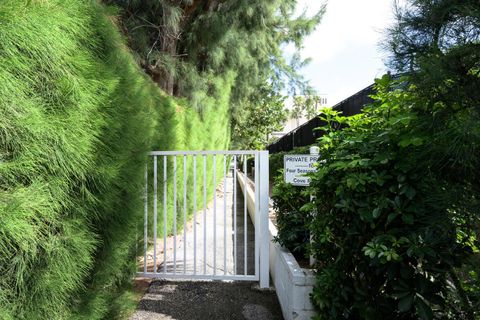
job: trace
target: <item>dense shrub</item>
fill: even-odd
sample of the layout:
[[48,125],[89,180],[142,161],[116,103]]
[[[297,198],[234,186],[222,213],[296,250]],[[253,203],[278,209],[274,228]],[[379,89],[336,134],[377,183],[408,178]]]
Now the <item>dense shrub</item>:
[[0,8],[0,188],[0,319],[114,319],[128,300],[128,293],[123,293],[135,269],[135,228],[142,218],[142,193],[145,152],[152,149],[203,149],[224,148],[228,142],[228,102],[233,73],[217,79],[209,96],[202,101],[204,107],[201,115],[191,109],[185,101],[177,102],[166,96],[140,71],[123,44],[123,40],[103,7],[94,1],[62,0],[32,1],[2,0]]
[[306,258],[307,252],[307,246],[309,242],[309,234],[308,225],[311,219],[310,213],[302,210],[302,207],[310,201],[310,197],[306,192],[306,187],[294,186],[284,182],[284,156],[287,154],[308,154],[308,147],[296,148],[288,152],[281,152],[270,155],[269,160],[269,168],[271,173],[271,177],[274,177],[272,195],[273,204],[276,215],[276,224],[278,233],[274,240],[291,251],[297,258],[301,259]]
[[480,189],[480,157],[478,146],[480,139],[480,115],[474,105],[451,104],[438,101],[432,103],[413,87],[401,81],[391,83],[387,76],[377,82],[378,95],[374,104],[365,108],[362,114],[347,119],[332,112],[324,116],[327,122],[335,121],[349,125],[344,129],[336,132],[330,124],[324,129],[328,132],[320,141],[322,163],[313,177],[310,190],[317,198],[307,211],[316,208],[318,213],[309,226],[314,238],[313,253],[317,260],[317,282],[312,299],[318,310],[321,319],[477,319],[480,308],[479,250],[480,202],[478,197]]
[[311,216],[309,212],[303,211],[302,207],[310,201],[308,194],[305,193],[305,187],[296,186],[283,182],[284,178],[282,174],[275,182],[272,196],[274,207],[276,214],[276,224],[278,233],[274,240],[289,250],[299,259],[303,259],[307,257],[307,247],[310,237],[310,233],[307,227],[311,220]]
[[313,180],[311,191],[316,193],[315,207],[319,211],[311,226],[315,241],[314,253],[318,260],[318,280],[313,299],[319,310],[319,319],[476,319],[480,318],[480,254],[479,250],[480,218],[480,156],[479,152],[480,130],[480,72],[479,68],[480,54],[480,3],[475,0],[407,0],[396,3],[396,19],[384,42],[391,55],[389,63],[393,70],[403,75],[406,81],[390,84],[386,77],[380,81],[376,102],[361,115],[346,119],[329,114],[330,120],[343,121],[349,127],[342,131],[327,130],[320,143],[324,160]]

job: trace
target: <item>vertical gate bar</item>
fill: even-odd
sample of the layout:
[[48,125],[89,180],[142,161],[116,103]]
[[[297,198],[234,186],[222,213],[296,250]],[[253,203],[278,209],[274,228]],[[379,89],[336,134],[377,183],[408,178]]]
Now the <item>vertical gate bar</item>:
[[206,166],[207,158],[205,154],[203,157],[203,170],[204,176],[203,174],[204,179],[203,184],[204,188],[203,189],[203,206],[204,204],[203,211],[203,222],[204,226],[203,239],[204,244],[203,248],[204,270],[204,274],[206,274],[206,248],[207,244],[206,237],[207,233],[206,232],[206,214],[207,196],[206,187],[207,189],[206,178],[207,177]]
[[224,205],[223,214],[224,212],[224,275],[226,275],[227,271],[227,265],[226,261],[227,253],[227,232],[226,209],[226,200],[227,180],[227,154],[225,154],[224,157],[224,189],[223,193]]
[[194,231],[194,243],[193,247],[194,259],[194,276],[196,273],[196,261],[197,263],[196,254],[196,242],[197,238],[196,217],[196,210],[197,206],[196,195],[196,166],[197,168],[196,161],[196,154],[194,154],[193,157],[193,213],[194,219],[193,223]]
[[[252,276],[249,272],[248,265],[254,263],[255,274],[254,278],[259,280],[261,288],[267,288],[269,284],[269,245],[268,206],[269,202],[268,189],[268,151],[256,151],[251,153],[255,159],[254,172],[255,196],[254,216],[250,215],[254,221],[254,228],[251,232],[255,234],[254,248],[249,246],[249,212],[247,187],[249,186],[248,177],[248,157],[247,152],[240,152],[223,153],[223,234],[224,238],[223,259],[224,275],[231,274],[229,270],[233,270],[233,275]],[[183,156],[183,259],[184,263],[183,274],[187,274],[187,224],[189,200],[187,194],[187,175],[188,153],[173,153],[167,154],[153,154],[153,182],[149,188],[149,161],[146,162],[144,176],[145,181],[144,198],[144,257],[143,270],[145,274],[149,273],[148,259],[153,258],[153,274],[161,272],[162,267],[159,263],[158,232],[159,194],[161,171],[158,157],[163,157],[163,234],[164,238],[163,249],[163,273],[168,274],[167,252],[168,208],[167,204],[168,184],[168,155],[173,156],[173,164],[171,168],[174,175],[172,184],[173,200],[173,274],[182,273],[177,267],[177,234],[182,213],[181,186],[176,173],[182,176],[178,171],[181,166],[178,162],[178,156]],[[217,160],[217,153],[210,151],[209,152],[193,153],[193,218],[194,230],[193,257],[194,261],[193,266],[194,275],[202,274],[202,267],[197,268],[197,155],[203,155],[203,276],[217,276],[221,271],[217,273],[217,261],[219,266],[223,263],[216,259],[222,254],[217,242],[222,231],[217,236],[217,222],[220,224],[221,216],[217,217],[217,201],[216,196],[217,178],[221,178],[221,172],[217,173],[217,165],[221,166],[221,158]],[[242,173],[245,185],[243,215],[243,258],[239,248],[241,240],[238,236],[238,226],[241,222],[242,213],[238,210],[237,175]],[[229,171],[232,170],[233,204],[232,238],[228,241],[227,222],[227,192]],[[213,240],[207,233],[207,204],[208,186],[213,182]],[[148,258],[149,226],[153,227],[153,257]],[[233,268],[229,267],[227,243],[233,241]],[[149,191],[151,187],[153,195],[152,199],[153,223],[149,225]],[[210,163],[209,155],[212,154],[213,169],[212,176],[213,180],[209,182],[207,167]],[[213,255],[207,252],[210,241],[213,241]],[[243,259],[243,275],[241,271],[241,258]],[[213,273],[206,273],[213,265]],[[178,246],[182,242],[180,233]],[[252,250],[255,259],[252,262]]]
[[183,231],[184,252],[183,257],[184,265],[183,272],[185,275],[187,266],[186,263],[186,248],[187,250],[186,243],[187,221],[187,189],[187,174],[186,176],[187,166],[186,155],[184,155],[183,160],[183,182],[184,180],[183,189],[184,193],[183,194],[184,211],[183,222]]
[[247,174],[247,155],[243,155],[243,163],[244,185],[244,275],[247,275],[247,250],[248,252],[247,243],[247,235],[248,231],[247,220],[247,190],[248,185]]
[[234,210],[233,214],[234,236],[233,246],[234,250],[234,273],[236,276],[237,272],[237,190],[236,186],[237,182],[237,155],[232,156],[234,160],[233,177],[234,175],[233,184],[233,190],[234,192],[233,197],[234,201],[233,202]]
[[154,182],[153,207],[154,214],[153,221],[153,235],[154,239],[153,244],[154,248],[153,267],[154,268],[153,272],[157,274],[157,195],[158,191],[157,180],[158,180],[157,175],[157,156],[154,156],[154,162],[153,166],[154,172],[154,178],[153,176]]
[[259,191],[260,187],[259,178],[259,156],[258,152],[255,152],[254,174],[255,184],[255,213],[254,217],[255,223],[255,276],[259,278],[259,267],[260,251],[259,247],[260,235],[260,213],[259,206],[260,200],[259,196],[260,192]]
[[145,274],[147,271],[147,258],[148,236],[148,160],[145,165],[145,171],[144,175],[145,181],[145,185],[144,206],[144,264],[143,269]]
[[173,194],[174,198],[173,205],[173,219],[174,239],[174,253],[173,270],[174,274],[176,274],[176,270],[177,250],[177,157],[175,154],[173,157],[174,166],[173,169]]
[[269,191],[269,174],[268,155],[268,151],[259,151],[260,163],[259,162],[260,192],[259,196],[260,202],[260,222],[259,226],[261,239],[260,242],[260,288],[269,288],[269,244],[270,242],[268,220]]
[[214,220],[213,222],[214,238],[213,243],[214,241],[213,249],[214,247],[213,258],[213,265],[214,275],[216,275],[216,252],[217,248],[216,237],[216,154],[214,154],[213,157],[213,202],[214,200],[213,207],[213,216]]
[[163,215],[163,246],[164,258],[163,263],[164,267],[163,269],[163,273],[167,273],[167,159],[168,161],[167,156],[164,156],[163,161]]

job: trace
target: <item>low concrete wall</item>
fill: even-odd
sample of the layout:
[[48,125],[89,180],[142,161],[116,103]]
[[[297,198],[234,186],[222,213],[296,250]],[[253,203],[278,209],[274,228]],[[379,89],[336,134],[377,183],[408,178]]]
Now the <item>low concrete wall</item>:
[[[310,295],[313,290],[315,282],[315,277],[312,271],[308,269],[304,269],[300,267],[294,257],[289,251],[272,240],[277,234],[277,230],[273,223],[269,220],[269,226],[270,248],[269,252],[270,266],[270,273],[282,310],[285,320],[304,320],[311,319],[315,314],[313,306],[310,301]],[[246,185],[244,175],[239,171],[237,175],[242,192],[247,192],[247,206],[249,214],[253,223],[255,222],[254,216],[255,212],[255,194],[248,184]]]
[[282,247],[277,243],[273,241],[273,237],[277,235],[277,229],[270,221],[270,272],[282,309],[285,320],[304,320],[311,319],[315,314],[314,308],[310,300],[310,294],[312,293],[315,282],[315,276],[311,270],[301,268],[290,251]]
[[[252,189],[248,184],[247,187],[247,210],[251,220],[254,225],[255,225],[255,194],[254,189]],[[245,196],[245,187],[246,185],[245,176],[242,172],[238,171],[237,172],[237,179],[240,186],[241,191]]]

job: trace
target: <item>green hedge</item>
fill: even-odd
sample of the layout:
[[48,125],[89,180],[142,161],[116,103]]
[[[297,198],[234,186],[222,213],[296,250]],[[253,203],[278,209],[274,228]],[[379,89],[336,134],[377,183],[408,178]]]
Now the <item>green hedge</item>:
[[[314,255],[317,281],[311,297],[318,314],[314,319],[423,319],[480,319],[480,201],[479,197],[480,163],[478,144],[480,140],[480,114],[477,107],[455,97],[455,103],[425,100],[424,93],[409,83],[408,78],[393,80],[387,75],[377,80],[373,104],[365,107],[361,114],[346,118],[332,110],[325,110],[322,117],[326,124],[325,133],[319,141],[321,163],[313,174],[310,187],[296,188],[283,182],[280,175],[275,183],[273,198],[278,218],[278,241],[293,251]],[[271,168],[279,168],[281,154],[271,158]],[[341,124],[342,130],[336,129],[333,123]],[[310,233],[313,241],[306,245]],[[308,200],[308,195],[314,195],[313,201]]]
[[135,269],[135,233],[142,216],[143,171],[146,151],[153,149],[220,149],[228,146],[228,104],[230,88],[234,75],[227,75],[216,83],[212,95],[204,100],[203,114],[198,114],[183,101],[179,103],[164,94],[138,69],[106,9],[93,1],[67,0],[26,1],[4,0],[0,7],[0,154],[0,289],[0,314],[2,319],[114,319],[128,298],[123,288],[128,284]]
[[304,206],[304,210],[317,212],[308,226],[313,237],[311,252],[316,260],[317,282],[312,295],[313,304],[318,308],[318,319],[423,319],[478,319],[480,307],[480,229],[479,169],[480,114],[474,105],[424,100],[423,93],[403,79],[392,81],[388,75],[376,80],[376,93],[373,104],[364,108],[361,114],[346,118],[331,111],[322,115],[328,124],[335,122],[345,124],[344,129],[336,131],[331,125],[319,142],[322,163],[313,175],[308,191],[315,196],[313,203]]

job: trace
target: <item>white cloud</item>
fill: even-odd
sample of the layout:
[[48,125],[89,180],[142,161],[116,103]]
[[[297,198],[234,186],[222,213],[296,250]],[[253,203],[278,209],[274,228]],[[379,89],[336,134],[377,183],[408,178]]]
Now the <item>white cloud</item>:
[[[305,40],[304,47],[302,54],[303,58],[311,57],[314,63],[326,62],[333,59],[340,52],[346,50],[353,43],[369,44],[376,46],[382,38],[382,31],[389,23],[393,17],[392,13],[393,1],[377,0],[330,0],[327,5],[327,10],[322,21],[314,33]],[[297,7],[299,12],[303,11],[303,8],[308,8],[306,12],[316,12],[321,6],[323,1],[319,0],[300,0]]]
[[[380,49],[379,44],[384,36],[382,32],[394,21],[393,10],[394,0],[328,0],[327,10],[321,22],[315,31],[305,39],[302,54],[302,58],[312,58],[312,62],[301,71],[319,93],[327,94],[330,106],[335,104],[373,83],[374,78],[382,75],[386,70],[382,60],[385,54]],[[307,13],[317,12],[322,6],[323,0],[298,0],[297,14],[301,14],[306,7]],[[284,48],[285,56],[291,56],[294,50],[293,44]],[[398,0],[402,3],[405,0]]]
[[[302,54],[302,58],[312,58],[312,62],[300,71],[314,88],[320,93],[328,96],[329,105],[333,105],[372,84],[375,78],[383,75],[386,71],[383,61],[385,54],[380,48],[379,44],[384,38],[384,30],[394,22],[393,7],[394,0],[329,0],[326,12],[321,22],[315,31],[305,39]],[[324,0],[298,0],[297,14],[301,14],[306,7],[308,13],[318,12]],[[290,45],[283,48],[284,53],[288,58],[294,51],[294,46]],[[403,4],[405,0],[396,0]]]

